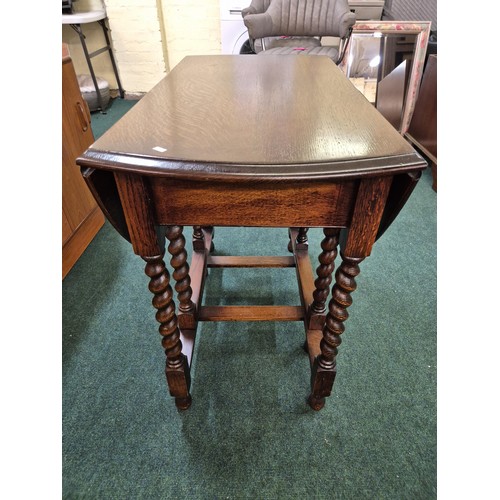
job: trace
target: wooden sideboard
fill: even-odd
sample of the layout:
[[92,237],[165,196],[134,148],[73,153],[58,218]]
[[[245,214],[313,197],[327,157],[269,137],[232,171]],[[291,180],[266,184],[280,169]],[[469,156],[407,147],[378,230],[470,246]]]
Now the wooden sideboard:
[[63,43],[62,52],[62,246],[62,279],[66,276],[104,223],[104,217],[101,211],[83,179],[75,160],[80,155],[95,141],[90,124],[90,113],[87,105],[81,95],[76,76],[67,45]]
[[405,135],[408,140],[417,148],[429,162],[431,167],[433,179],[433,189],[437,192],[437,55],[430,55],[426,64],[419,92],[411,122],[408,131]]

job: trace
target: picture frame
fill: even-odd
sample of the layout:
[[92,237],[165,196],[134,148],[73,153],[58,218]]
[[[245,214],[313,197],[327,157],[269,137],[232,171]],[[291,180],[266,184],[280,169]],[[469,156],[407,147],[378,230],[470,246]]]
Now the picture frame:
[[400,34],[404,36],[413,34],[416,35],[411,68],[406,89],[406,95],[404,101],[399,132],[403,135],[407,132],[415,106],[422,77],[426,56],[431,27],[431,21],[391,21],[361,21],[354,24],[352,33],[345,49],[346,53],[339,67],[346,73],[351,48],[353,44],[353,38],[358,34],[363,34],[372,33],[381,36],[392,34]]

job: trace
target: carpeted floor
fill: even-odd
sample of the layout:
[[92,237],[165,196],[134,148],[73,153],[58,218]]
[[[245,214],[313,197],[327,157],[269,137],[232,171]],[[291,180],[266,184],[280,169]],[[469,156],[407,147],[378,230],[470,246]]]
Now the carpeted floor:
[[[301,323],[201,323],[193,361],[192,406],[187,412],[178,412],[167,390],[164,375],[164,357],[142,260],[133,254],[132,249],[107,222],[63,283],[63,497],[98,499],[242,499],[427,499],[436,497],[436,194],[431,188],[431,171],[426,171],[403,211],[363,263],[338,358],[338,371],[333,393],[320,413],[312,411],[305,402],[309,389],[309,361],[301,346],[305,337]],[[236,303],[299,304],[294,270],[212,270],[205,289],[206,303]],[[287,255],[287,229],[216,228],[216,254],[238,254]],[[96,138],[134,104],[116,99],[107,115],[92,115]],[[309,233],[311,256],[315,268],[322,232],[313,228]]]

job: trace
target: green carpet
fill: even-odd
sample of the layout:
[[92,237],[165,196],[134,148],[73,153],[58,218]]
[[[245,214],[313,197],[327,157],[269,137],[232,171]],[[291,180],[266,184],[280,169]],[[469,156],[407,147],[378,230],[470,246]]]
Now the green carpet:
[[[69,499],[171,499],[427,499],[436,497],[436,194],[431,188],[431,174],[426,171],[403,211],[362,264],[338,358],[338,371],[332,395],[321,412],[313,412],[306,403],[310,374],[308,358],[302,349],[304,335],[302,323],[202,323],[199,328],[192,371],[192,407],[185,412],[178,411],[167,390],[164,374],[164,357],[142,260],[133,254],[131,246],[106,223],[63,283],[63,497]],[[299,304],[294,269],[260,270],[213,269],[207,282],[205,304],[261,303],[268,304]],[[287,255],[287,229],[215,228],[216,254],[238,254]],[[129,102],[116,99],[107,115],[97,116],[102,131],[131,107]],[[322,233],[314,228],[308,233],[314,268]]]

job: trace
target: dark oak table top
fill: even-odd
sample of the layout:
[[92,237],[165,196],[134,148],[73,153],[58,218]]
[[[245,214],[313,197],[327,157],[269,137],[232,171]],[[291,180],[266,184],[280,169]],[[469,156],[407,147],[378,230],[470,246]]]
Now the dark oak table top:
[[183,178],[275,178],[279,179],[326,178],[367,175],[406,171],[425,164],[413,149],[348,80],[342,72],[326,57],[266,56],[187,56],[135,106],[85,153],[78,163],[116,170],[139,172],[150,175],[170,175]]

